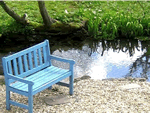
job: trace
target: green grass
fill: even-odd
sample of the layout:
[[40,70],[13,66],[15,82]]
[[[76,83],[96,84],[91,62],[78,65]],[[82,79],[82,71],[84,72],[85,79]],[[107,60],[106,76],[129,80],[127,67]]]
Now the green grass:
[[[64,23],[69,23],[73,22],[78,24],[82,23],[83,20],[88,20],[88,31],[90,36],[95,38],[106,39],[113,39],[117,37],[128,37],[149,36],[150,34],[150,2],[125,1],[108,1],[110,2],[104,1],[76,1],[78,2],[70,1],[45,1],[46,7],[50,16],[53,18],[58,20]],[[15,2],[6,1],[7,5],[12,8],[15,12],[21,16],[25,13],[29,14],[28,15],[28,19],[34,23],[34,27],[28,26],[24,26],[20,25],[13,20],[8,14],[6,14],[4,10],[0,7],[1,12],[0,13],[0,34],[6,34],[10,32],[17,33],[28,33],[32,32],[35,26],[37,26],[43,24],[43,21],[39,11],[38,5],[38,1],[29,1],[31,2],[23,1],[13,1]]]

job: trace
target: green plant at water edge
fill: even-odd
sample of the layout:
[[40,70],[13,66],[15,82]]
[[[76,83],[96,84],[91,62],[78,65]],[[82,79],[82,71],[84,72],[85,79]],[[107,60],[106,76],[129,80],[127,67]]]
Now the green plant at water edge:
[[95,38],[99,35],[100,31],[99,33],[99,26],[101,18],[99,16],[97,12],[97,10],[91,10],[90,12],[92,13],[88,14],[85,13],[88,19],[88,26],[87,24],[89,35]]
[[102,33],[102,36],[101,37],[105,39],[114,39],[118,34],[118,27],[114,21],[113,19],[115,18],[113,17],[109,14],[107,14],[103,16],[102,19],[100,26],[101,29],[100,29]]
[[147,50],[146,55],[150,55],[150,47],[148,47]]
[[90,19],[88,22],[88,30],[89,34],[95,38],[98,36],[99,30],[99,19],[96,18],[95,20]]
[[144,35],[149,35],[150,37],[150,16],[149,18],[145,18],[141,19],[141,23],[143,26],[144,31]]
[[139,36],[134,38],[142,41],[146,41],[150,40],[150,37],[144,36]]
[[[90,35],[97,39],[98,38],[105,39],[109,39],[111,40],[117,37],[122,37],[131,38],[139,36],[146,36],[150,35],[150,26],[149,21],[150,23],[150,18],[148,14],[149,13],[146,9],[150,4],[146,5],[147,3],[146,2],[142,2],[141,4],[146,7],[146,8],[143,9],[143,6],[141,9],[141,5],[137,5],[139,4],[136,2],[124,2],[124,4],[129,3],[128,5],[130,6],[127,11],[120,9],[122,10],[118,10],[117,7],[118,4],[122,4],[122,2],[111,2],[107,5],[111,10],[107,11],[109,9],[105,9],[105,12],[107,13],[99,14],[104,11],[98,12],[98,10],[101,10],[101,7],[98,8],[94,10],[97,13],[94,15],[92,12],[93,10],[91,8],[90,12],[91,10],[90,14],[89,11],[87,14],[91,15],[89,16],[88,17],[89,20],[88,25],[88,30]],[[99,22],[99,25],[95,24],[96,22],[95,18],[93,18],[96,15],[97,18],[101,18]],[[97,3],[99,2],[90,2],[92,4]],[[135,12],[134,10],[137,10],[138,7],[138,11]],[[114,12],[112,9],[116,10]],[[144,9],[144,13],[142,13],[143,11]],[[134,11],[134,13],[132,12]],[[134,5],[136,6],[133,6]]]
[[[94,36],[95,39],[98,33],[101,36],[97,38],[109,39],[113,39],[117,37],[121,36],[129,38],[138,36],[149,35],[150,33],[150,22],[149,24],[150,19],[144,19],[140,20],[137,18],[133,17],[133,15],[132,14],[128,15],[126,15],[123,13],[116,13],[115,15],[107,14],[103,15],[102,19],[97,21],[98,20],[93,20],[93,18],[88,19],[90,20],[88,26],[89,29],[88,30],[90,33],[90,35]],[[100,30],[99,32],[99,28],[100,26]],[[97,18],[99,18],[98,16]],[[96,22],[97,24],[95,24]],[[99,25],[97,25],[98,23]],[[100,21],[100,24],[99,23]]]

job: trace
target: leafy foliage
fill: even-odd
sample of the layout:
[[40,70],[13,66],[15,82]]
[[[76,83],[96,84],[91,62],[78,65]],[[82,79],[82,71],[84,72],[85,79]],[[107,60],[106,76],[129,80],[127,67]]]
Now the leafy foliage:
[[[45,1],[46,7],[51,18],[57,19],[58,20],[64,23],[70,23],[75,22],[73,23],[81,24],[83,20],[87,20],[88,18],[88,31],[91,36],[97,39],[97,38],[104,39],[109,39],[111,40],[117,37],[128,37],[128,38],[140,36],[149,36],[150,34],[150,2],[146,1],[142,2],[136,1],[116,1],[118,2],[110,1],[57,1]],[[23,26],[15,22],[14,21],[0,6],[1,13],[0,11],[0,34],[7,34],[8,32],[19,33],[28,33],[32,32],[35,28],[41,26],[43,22],[42,23],[42,18],[40,14],[37,1],[29,1],[31,2],[23,1],[17,1],[13,2],[7,1],[8,6],[18,14],[23,16],[24,12],[28,14],[28,19],[33,27],[29,26]]]

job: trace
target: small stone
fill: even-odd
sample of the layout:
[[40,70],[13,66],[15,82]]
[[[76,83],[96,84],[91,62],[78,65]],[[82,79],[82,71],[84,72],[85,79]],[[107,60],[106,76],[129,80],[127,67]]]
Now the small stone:
[[139,81],[143,82],[146,81],[146,78],[139,78]]
[[76,82],[80,81],[80,78],[76,78],[75,80],[74,78],[74,82]]
[[134,79],[131,77],[127,77],[127,80],[132,81]]
[[0,75],[0,81],[1,79],[4,80],[4,76],[2,75]]
[[77,82],[81,80],[90,79],[91,77],[87,75],[85,75],[79,78],[74,79],[74,82]]
[[105,78],[107,79],[102,79],[102,81],[108,81],[106,80],[110,81],[114,81],[116,79],[114,78]]
[[125,81],[127,79],[123,78],[119,78],[118,81]]
[[87,75],[85,75],[81,77],[81,80],[88,79],[92,78],[91,77]]
[[51,106],[56,105],[62,104],[69,103],[74,101],[75,103],[76,99],[69,98],[65,95],[59,95],[57,96],[45,97],[44,99],[45,103],[46,103]]

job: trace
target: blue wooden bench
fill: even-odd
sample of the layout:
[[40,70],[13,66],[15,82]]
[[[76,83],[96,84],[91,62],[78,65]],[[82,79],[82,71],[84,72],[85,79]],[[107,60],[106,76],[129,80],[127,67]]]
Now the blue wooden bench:
[[[9,56],[5,57],[2,58],[4,75],[5,76],[6,92],[6,110],[10,110],[10,104],[20,107],[27,109],[28,109],[29,113],[33,113],[33,95],[47,88],[50,88],[53,84],[57,84],[69,87],[70,92],[69,90],[71,96],[73,93],[73,65],[76,63],[72,60],[64,59],[51,55],[50,52],[49,42],[50,41],[46,40],[45,41],[19,52]],[[23,95],[28,97],[28,105],[16,102],[10,99],[10,91]],[[63,69],[52,65],[51,60],[56,60],[68,63],[70,64],[70,69]],[[64,83],[60,81],[66,78],[69,77],[69,84]]]

